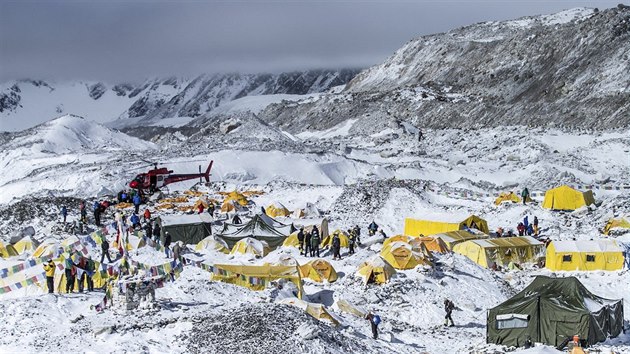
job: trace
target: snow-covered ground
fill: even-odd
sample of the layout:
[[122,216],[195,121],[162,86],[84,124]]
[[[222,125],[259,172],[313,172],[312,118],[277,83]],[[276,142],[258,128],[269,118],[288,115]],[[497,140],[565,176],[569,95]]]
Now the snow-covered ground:
[[[217,191],[258,190],[265,193],[252,198],[254,211],[278,202],[291,210],[311,206],[329,217],[331,230],[360,225],[365,233],[367,224],[374,219],[389,236],[402,233],[404,217],[437,217],[460,218],[474,213],[486,219],[491,230],[501,227],[514,229],[523,216],[539,218],[543,236],[555,239],[595,239],[603,237],[599,231],[610,217],[630,214],[630,189],[621,188],[630,184],[630,132],[587,133],[508,127],[466,132],[458,130],[424,131],[424,140],[394,129],[372,137],[356,137],[351,134],[352,121],[322,132],[313,131],[294,138],[309,152],[261,151],[236,144],[232,149],[205,151],[202,146],[153,144],[138,140],[75,117],[63,117],[2,142],[0,190],[0,233],[7,244],[11,235],[32,224],[37,239],[66,237],[58,223],[60,204],[70,200],[59,197],[93,198],[122,189],[134,175],[149,169],[143,160],[155,160],[178,173],[193,173],[213,159],[212,183],[207,186],[188,181],[168,186],[172,195],[194,186],[214,197]],[[457,254],[437,256],[435,267],[400,271],[388,284],[365,286],[355,274],[360,263],[381,251],[380,240],[374,239],[352,256],[343,248],[341,260],[333,260],[328,250],[321,254],[338,271],[339,279],[330,285],[304,280],[305,300],[327,306],[342,322],[338,328],[319,322],[295,308],[277,303],[283,295],[274,288],[259,292],[210,280],[209,272],[187,265],[179,278],[157,290],[159,309],[119,313],[110,309],[99,315],[89,307],[99,302],[104,293],[49,295],[34,285],[0,295],[0,352],[58,352],[62,351],[175,353],[200,352],[277,353],[289,351],[315,353],[438,353],[505,352],[513,349],[485,344],[486,312],[529,284],[535,275],[552,272],[531,268],[516,272],[492,272]],[[569,213],[553,212],[539,207],[544,189],[562,184],[593,187],[598,206]],[[577,276],[594,294],[630,303],[630,273],[626,270],[613,272],[556,272],[556,276]],[[261,260],[206,251],[192,257],[208,262],[272,263],[291,255],[301,264],[309,261],[294,248],[280,247]],[[381,340],[373,341],[367,321],[339,310],[339,299],[381,315]],[[507,190],[520,191],[524,186],[535,192],[533,204],[493,204],[496,194]],[[603,353],[630,353],[630,334],[595,345]],[[164,254],[147,247],[131,252],[133,259],[153,266],[165,262]],[[455,328],[443,328],[443,299],[448,297],[456,303]],[[0,260],[0,269],[21,263],[20,257]],[[70,222],[78,218],[76,205],[70,205]],[[552,348],[542,347],[522,353],[554,352]],[[278,219],[288,222],[311,223],[316,220]],[[630,243],[630,233],[617,237],[620,242]],[[625,321],[630,320],[630,311],[625,311]]]

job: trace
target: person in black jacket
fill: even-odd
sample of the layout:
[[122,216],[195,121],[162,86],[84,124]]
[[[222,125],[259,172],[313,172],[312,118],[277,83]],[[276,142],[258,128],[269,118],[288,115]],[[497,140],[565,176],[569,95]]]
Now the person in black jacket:
[[306,232],[305,234],[304,245],[305,243],[304,250],[304,256],[309,257],[312,248],[311,247],[311,234],[310,232]]
[[109,254],[109,250],[110,246],[108,241],[107,240],[105,235],[103,235],[102,238],[101,248],[102,252],[100,263],[102,264],[104,260],[105,257],[107,257],[109,263],[113,262],[112,261]]
[[340,246],[341,248],[340,241],[340,236],[338,232],[333,233],[332,243],[333,259],[334,260],[338,259],[341,260],[340,251]]
[[445,326],[448,326],[449,319],[451,324],[450,327],[454,326],[454,324],[453,320],[451,316],[454,308],[454,303],[450,300],[445,298],[444,302],[444,306],[446,314],[445,317]]
[[169,232],[166,232],[165,235],[164,245],[166,257],[169,258],[170,256],[170,249],[169,247],[171,243],[171,236]]
[[304,237],[305,239],[304,231],[304,227],[301,227],[297,235],[297,237],[299,244],[299,248],[300,254],[302,254],[304,247]]

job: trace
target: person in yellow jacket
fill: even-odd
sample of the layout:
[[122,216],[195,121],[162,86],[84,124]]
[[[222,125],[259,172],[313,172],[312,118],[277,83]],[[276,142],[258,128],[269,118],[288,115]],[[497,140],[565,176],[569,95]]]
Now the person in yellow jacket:
[[43,265],[43,267],[46,273],[47,286],[49,294],[54,292],[54,277],[56,265],[52,259],[51,258],[48,262]]

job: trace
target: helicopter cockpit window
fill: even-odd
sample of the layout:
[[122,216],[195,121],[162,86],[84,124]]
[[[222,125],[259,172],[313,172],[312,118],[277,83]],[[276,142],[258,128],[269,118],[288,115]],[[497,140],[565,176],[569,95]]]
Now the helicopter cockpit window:
[[164,178],[165,177],[160,175],[158,176],[157,177],[158,181],[162,181]]
[[137,181],[139,183],[143,183],[144,177],[141,173],[140,175],[137,175],[134,179],[134,181]]

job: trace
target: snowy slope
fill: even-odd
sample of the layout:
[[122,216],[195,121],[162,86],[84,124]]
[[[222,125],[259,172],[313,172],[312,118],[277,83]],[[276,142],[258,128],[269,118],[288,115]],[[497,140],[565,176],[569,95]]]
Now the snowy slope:
[[[22,80],[0,83],[0,131],[16,131],[28,128],[63,114],[75,114],[100,123],[117,120],[110,126],[119,127],[154,124],[169,126],[176,124],[182,124],[211,111],[221,105],[244,97],[283,94],[288,96],[272,98],[269,102],[279,99],[290,99],[294,95],[309,95],[325,91],[333,87],[346,84],[359,71],[352,69],[346,70],[312,70],[275,74],[206,74],[191,78],[168,77],[148,79],[140,83],[112,83],[83,81],[69,82],[47,82],[39,80]],[[244,104],[260,107],[267,101],[259,98]]]

